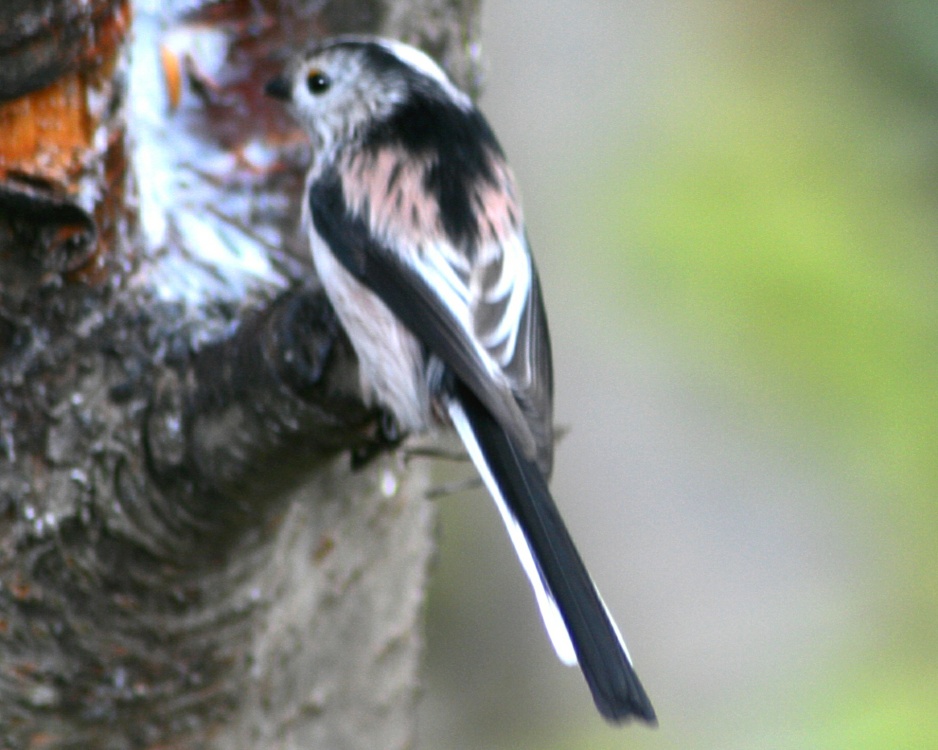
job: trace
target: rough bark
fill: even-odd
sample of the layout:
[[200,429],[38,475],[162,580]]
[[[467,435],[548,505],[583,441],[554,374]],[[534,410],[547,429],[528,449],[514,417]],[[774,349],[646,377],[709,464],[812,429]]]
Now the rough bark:
[[0,469],[0,748],[394,748],[410,746],[420,657],[422,600],[434,526],[422,475],[402,468],[376,412],[361,405],[353,356],[312,276],[296,220],[307,146],[282,113],[261,99],[262,82],[282,63],[284,51],[334,31],[389,33],[425,45],[470,86],[477,2],[414,1],[142,3],[134,10],[126,0],[8,0],[0,6]]

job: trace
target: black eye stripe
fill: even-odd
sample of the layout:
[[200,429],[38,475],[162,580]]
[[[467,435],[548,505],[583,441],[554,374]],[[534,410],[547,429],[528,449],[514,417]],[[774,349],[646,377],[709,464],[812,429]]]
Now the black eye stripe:
[[314,95],[318,95],[324,93],[331,85],[331,81],[328,76],[318,69],[313,69],[307,74],[306,83],[308,90]]

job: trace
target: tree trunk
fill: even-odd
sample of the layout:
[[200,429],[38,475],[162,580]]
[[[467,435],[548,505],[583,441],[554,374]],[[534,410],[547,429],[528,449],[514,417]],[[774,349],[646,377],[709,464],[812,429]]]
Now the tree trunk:
[[297,220],[308,145],[280,109],[262,98],[263,82],[281,67],[287,53],[327,34],[355,31],[397,36],[429,49],[470,89],[476,0],[279,0],[130,3],[126,0],[3,0],[0,17],[0,748],[399,748],[411,746],[421,641],[423,600],[434,525],[421,471],[403,467],[381,415],[361,404],[354,357],[313,277]]

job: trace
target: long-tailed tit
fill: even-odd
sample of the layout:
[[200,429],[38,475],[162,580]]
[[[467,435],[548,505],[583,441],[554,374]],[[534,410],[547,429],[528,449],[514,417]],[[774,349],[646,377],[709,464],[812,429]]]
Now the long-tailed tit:
[[403,431],[417,432],[452,424],[496,502],[533,589],[549,636],[561,661],[580,665],[600,713],[614,723],[634,716],[654,723],[655,713],[638,679],[621,636],[579,556],[547,487],[553,456],[551,351],[540,285],[530,253],[514,178],[495,136],[481,113],[427,55],[405,44],[369,37],[339,37],[317,45],[266,86],[266,93],[287,103],[312,138],[314,158],[307,180],[304,213],[316,269],[357,354],[364,396],[393,414]]

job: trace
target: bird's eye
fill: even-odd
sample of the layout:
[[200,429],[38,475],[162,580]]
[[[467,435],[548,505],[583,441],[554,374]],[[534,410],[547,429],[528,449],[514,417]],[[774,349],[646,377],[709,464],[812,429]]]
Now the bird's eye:
[[318,69],[311,69],[307,75],[306,82],[308,90],[314,95],[319,95],[328,90],[331,84],[330,78]]

